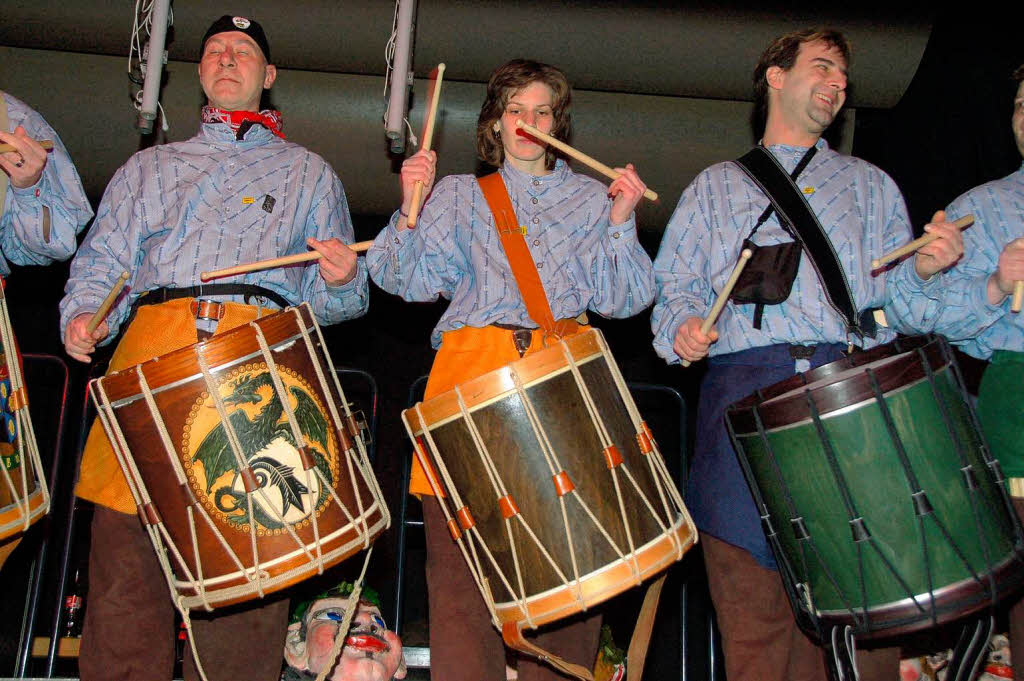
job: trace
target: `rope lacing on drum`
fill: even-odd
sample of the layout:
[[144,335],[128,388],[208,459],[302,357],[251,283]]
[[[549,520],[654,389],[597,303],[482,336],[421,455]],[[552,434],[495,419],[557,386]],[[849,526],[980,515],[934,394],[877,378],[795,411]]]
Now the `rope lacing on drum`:
[[[308,303],[304,303],[298,308],[292,308],[297,324],[301,330],[311,362],[320,383],[322,392],[326,396],[330,395],[326,373],[318,360],[321,355],[327,363],[333,386],[340,400],[347,419],[352,419],[353,415],[350,403],[345,394],[330,356],[326,350],[327,346],[319,326],[314,324],[313,328],[316,333],[322,353],[317,353],[303,317],[299,311],[303,308],[312,319],[312,311]],[[383,499],[383,495],[376,477],[373,473],[366,446],[362,438],[355,433],[352,438],[355,442],[358,456],[357,465],[365,485],[372,490],[375,502],[386,521],[386,526],[390,526],[390,513]],[[344,423],[333,400],[327,399],[327,405],[338,432],[343,431]],[[373,509],[363,510],[360,496],[356,494],[360,517],[364,517],[364,548],[369,548],[369,535],[366,518]]]
[[[541,451],[553,480],[559,474],[564,472],[564,468],[537,414],[533,401],[529,398],[520,374],[511,367],[509,369],[518,395],[522,403],[529,422],[538,439]],[[565,496],[558,494],[558,501],[562,517],[564,535],[568,546],[574,579],[573,584],[565,583],[572,593],[579,607],[585,611],[586,606],[582,596],[581,581],[573,534],[568,519]],[[621,553],[574,487],[570,492],[621,558]]]
[[[629,565],[634,581],[639,585],[642,581],[642,576],[637,557],[637,552],[626,510],[617,470],[621,468],[640,497],[656,519],[660,520],[650,503],[639,489],[626,464],[608,467],[615,491],[622,521],[622,527],[626,536],[630,554],[626,560]],[[580,395],[589,415],[596,434],[604,451],[614,446],[614,442],[600,417],[593,397],[585,383],[578,365],[568,345],[563,342],[562,349],[568,368],[575,381]]]
[[[291,404],[291,400],[281,378],[280,373],[268,343],[260,326],[254,323],[250,323],[268,368],[268,372],[272,380],[277,398],[283,410],[297,449],[308,445],[299,425]],[[316,547],[316,557],[314,558],[305,545],[292,528],[290,523],[285,522],[284,517],[278,514],[278,519],[290,532],[298,544],[302,546],[310,560],[315,562],[317,569],[317,574],[323,574],[324,564],[320,542],[319,519],[316,506],[318,501],[312,493],[313,487],[311,469],[305,469],[307,486],[310,491],[311,505],[309,520],[313,531],[314,543]],[[253,524],[256,519],[252,518]]]
[[[50,499],[33,425],[29,414],[24,381],[20,359],[11,324],[5,294],[0,285],[0,341],[7,356],[7,365],[12,398],[17,394],[24,399],[15,411],[15,436],[18,442],[17,455],[21,461],[20,479],[22,490],[20,496],[5,465],[0,464],[4,480],[22,515],[21,523],[16,521],[3,526],[0,530],[13,530],[20,523],[22,532],[28,530],[34,518],[47,513],[49,509]],[[29,469],[35,473],[36,487],[42,495],[42,500],[33,514],[31,507],[28,476]]]
[[[239,473],[248,467],[238,436],[232,424],[220,394],[219,386],[212,374],[205,356],[199,351],[196,356],[210,396],[216,408],[230,446]],[[262,598],[264,594],[259,554],[256,537],[256,523],[253,507],[252,493],[248,489],[245,494],[249,524],[250,546],[252,554],[253,567],[244,570],[249,580],[254,580],[258,595]]]
[[[492,615],[492,623],[500,629],[501,625],[496,616],[492,595],[483,575],[483,570],[476,548],[476,543],[480,543],[495,570],[508,592],[514,595],[515,591],[497,566],[496,562],[484,545],[475,527],[470,527],[457,537],[453,537],[460,549],[476,584]],[[448,470],[440,456],[430,429],[422,412],[422,403],[417,403],[413,409],[422,428],[422,434],[426,440],[434,461],[434,468],[441,476],[450,499],[456,508],[463,508],[465,504],[454,483]],[[444,501],[445,493],[431,475],[426,475],[428,482],[449,526],[455,522],[450,510]],[[430,470],[429,462],[425,461],[425,454],[418,447],[414,449],[424,471]],[[408,421],[403,414],[403,422],[411,440],[416,443],[416,438]]]
[[[518,595],[515,591],[510,592],[516,600],[530,627],[537,627],[526,605],[526,591],[522,576],[522,568],[516,542],[512,532],[511,521],[516,518],[522,528],[563,583],[567,585],[569,581],[563,571],[536,535],[533,529],[518,511],[510,517],[505,517],[504,522],[519,590]],[[498,500],[509,496],[509,492],[488,449],[466,404],[460,388],[456,386],[454,390],[463,420],[476,447],[480,460]],[[501,572],[496,562],[492,559],[496,571]],[[514,374],[514,369],[510,367],[508,371]]]
[[[683,514],[686,524],[693,526],[681,495],[667,468],[656,441],[651,434],[650,439],[653,450],[652,455],[645,456],[651,477],[657,489],[668,524],[673,525],[673,517]],[[636,432],[649,432],[629,391],[628,386],[615,361],[606,340],[602,334],[596,334],[596,339],[603,355],[606,359],[605,364]],[[669,534],[670,538],[676,549],[678,560],[690,544],[684,545],[674,532]]]

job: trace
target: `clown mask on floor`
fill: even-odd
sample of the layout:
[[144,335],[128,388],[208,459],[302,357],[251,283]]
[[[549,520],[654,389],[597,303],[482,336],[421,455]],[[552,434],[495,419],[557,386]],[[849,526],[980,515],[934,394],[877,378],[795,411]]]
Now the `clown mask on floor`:
[[[387,629],[377,605],[371,600],[361,599],[358,604],[337,663],[327,678],[331,681],[387,681],[404,678],[406,674],[401,641],[396,633]],[[331,654],[339,628],[345,617],[352,586],[344,582],[341,586],[321,595],[306,607],[299,607],[288,630],[284,655],[289,668],[283,677],[285,681],[314,679],[328,665],[332,663]]]

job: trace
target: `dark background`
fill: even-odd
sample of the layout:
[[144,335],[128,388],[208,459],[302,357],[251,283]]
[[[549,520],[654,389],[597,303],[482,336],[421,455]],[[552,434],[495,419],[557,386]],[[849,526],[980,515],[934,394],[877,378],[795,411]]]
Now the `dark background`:
[[[906,91],[891,108],[857,107],[853,129],[852,153],[876,164],[893,176],[904,193],[914,225],[923,225],[932,213],[972,186],[1006,175],[1021,166],[1009,126],[1014,86],[1009,75],[1024,59],[1020,36],[1020,11],[988,13],[983,5],[966,12],[945,11],[936,13],[923,55]],[[373,374],[379,387],[377,457],[378,476],[396,514],[401,493],[401,461],[408,453],[398,413],[405,407],[410,384],[429,369],[433,354],[429,347],[429,334],[445,304],[408,304],[373,287],[369,315],[325,329],[336,364],[361,369]],[[77,421],[88,368],[64,356],[57,326],[57,307],[67,275],[67,263],[43,267],[14,267],[6,288],[14,328],[24,352],[50,353],[65,358],[71,369],[72,386],[68,438],[63,456],[65,494],[77,452]],[[681,391],[692,408],[702,366],[685,369],[667,366],[652,353],[648,311],[628,320],[604,320],[591,315],[592,322],[604,331],[627,379],[662,384]],[[374,562],[378,569],[370,580],[387,601],[393,598],[392,568],[396,533],[393,529],[376,543]],[[387,210],[367,210],[353,215],[357,240],[372,239],[387,220]],[[641,240],[652,257],[656,254],[664,221],[642,220]],[[656,649],[657,659],[648,678],[660,678],[679,658]],[[913,8],[897,4],[872,8],[884,32],[886,10],[912,16]],[[359,173],[359,158],[337,168],[343,182]],[[11,91],[31,104],[46,99],[46,92]],[[679,192],[664,192],[659,217],[669,212]],[[631,136],[657,135],[657,131],[626,126]],[[629,3],[636,12],[654,12],[654,3]],[[856,98],[858,45],[854,44],[853,94]],[[0,33],[0,46],[20,44],[2,37],[13,35],[10,26]],[[185,137],[193,128],[191,122],[179,119],[175,122]],[[677,574],[690,575],[695,567],[689,558]],[[104,112],[86,110],[74,114],[97,119]],[[495,54],[488,64],[497,64],[513,54]],[[673,154],[672,140],[663,142],[667,154]],[[0,87],[4,86],[3,70],[9,67],[0,62]],[[589,3],[577,3],[581,12],[589,11]],[[94,207],[100,196],[89,190]],[[666,62],[664,69],[686,68]],[[281,101],[278,105],[288,114],[288,103]],[[468,172],[473,168],[463,167],[453,171]],[[749,11],[742,21],[752,21]]]

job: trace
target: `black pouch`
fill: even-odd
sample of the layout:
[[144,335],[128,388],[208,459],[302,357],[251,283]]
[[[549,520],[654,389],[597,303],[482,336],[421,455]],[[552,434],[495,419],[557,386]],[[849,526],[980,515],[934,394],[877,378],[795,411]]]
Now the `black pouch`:
[[743,246],[752,250],[753,254],[741,273],[729,298],[738,304],[756,304],[753,322],[753,327],[760,330],[763,306],[780,304],[789,298],[797,274],[801,258],[801,245],[796,241],[767,246],[754,245],[749,239],[744,241]]

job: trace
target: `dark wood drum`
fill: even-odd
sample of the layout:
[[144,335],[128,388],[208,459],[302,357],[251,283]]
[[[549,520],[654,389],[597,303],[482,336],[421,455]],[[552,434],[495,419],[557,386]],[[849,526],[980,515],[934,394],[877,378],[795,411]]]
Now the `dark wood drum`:
[[667,568],[698,540],[696,530],[651,434],[641,418],[600,331],[589,330],[405,410],[403,418],[425,470],[436,470],[435,492],[496,625],[509,640],[509,631],[525,626],[536,627],[571,615],[608,599]]
[[210,339],[94,381],[89,386],[102,423],[113,445],[180,608],[209,608],[249,600],[286,587],[339,562],[365,547],[389,525],[391,519],[371,468],[358,419],[337,378],[308,304],[274,314]]

